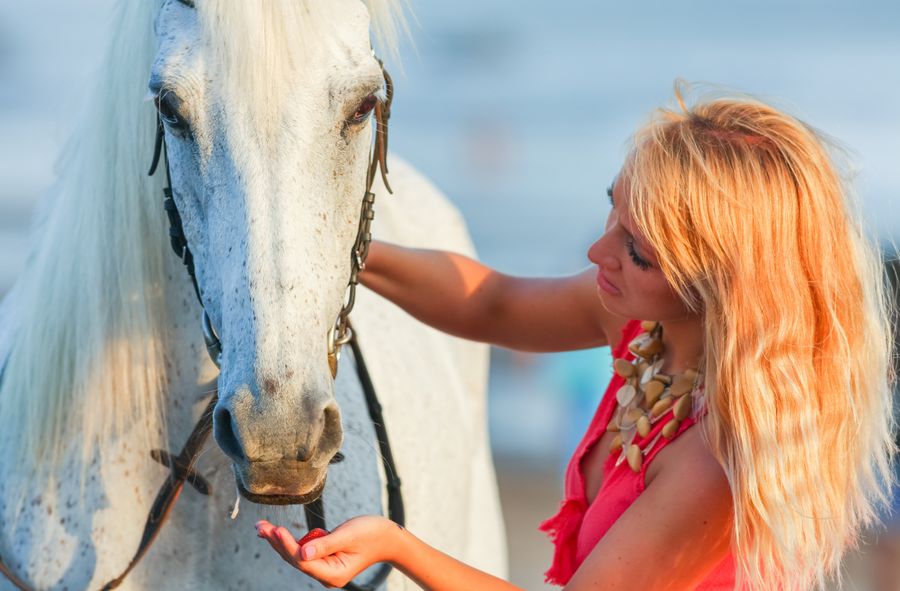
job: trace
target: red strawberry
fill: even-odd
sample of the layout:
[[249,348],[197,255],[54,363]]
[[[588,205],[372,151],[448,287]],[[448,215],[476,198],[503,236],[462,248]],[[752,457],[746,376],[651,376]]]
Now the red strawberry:
[[305,544],[315,539],[323,537],[331,533],[321,528],[316,528],[311,530],[298,541],[298,545],[302,547]]

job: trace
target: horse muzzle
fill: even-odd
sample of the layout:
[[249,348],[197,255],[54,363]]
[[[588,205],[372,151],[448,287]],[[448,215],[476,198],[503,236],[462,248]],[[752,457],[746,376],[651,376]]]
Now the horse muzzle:
[[243,496],[253,502],[267,504],[288,504],[307,503],[318,498],[324,487],[328,467],[338,454],[343,438],[340,410],[331,396],[309,393],[299,396],[288,396],[286,392],[260,400],[245,386],[218,401],[213,416],[213,432],[218,445],[232,461],[238,489]]
[[[256,462],[241,466],[233,463],[237,488],[241,496],[254,503],[273,505],[308,504],[320,498],[325,485],[327,474],[327,465],[317,470],[300,462]],[[297,483],[314,482],[310,488],[297,488]]]

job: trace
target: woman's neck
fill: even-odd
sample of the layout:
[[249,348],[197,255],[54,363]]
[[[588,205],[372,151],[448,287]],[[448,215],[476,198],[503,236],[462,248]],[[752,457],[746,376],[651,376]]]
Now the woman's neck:
[[667,374],[680,373],[689,367],[698,368],[704,351],[704,334],[701,315],[690,315],[685,317],[673,320],[662,321],[662,340],[664,349],[661,357],[664,361],[660,372]]

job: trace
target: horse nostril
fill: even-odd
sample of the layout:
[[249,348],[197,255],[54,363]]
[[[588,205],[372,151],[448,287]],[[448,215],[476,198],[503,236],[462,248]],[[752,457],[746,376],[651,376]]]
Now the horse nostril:
[[220,408],[215,411],[214,418],[214,436],[218,444],[223,451],[227,455],[235,461],[245,461],[246,459],[240,442],[236,434],[235,427],[230,412],[224,408]]
[[298,448],[296,459],[301,462],[309,462],[312,458],[316,449],[313,446],[303,445]]
[[334,431],[340,432],[341,428],[341,415],[338,406],[334,403],[327,406],[324,410],[325,429],[326,433]]

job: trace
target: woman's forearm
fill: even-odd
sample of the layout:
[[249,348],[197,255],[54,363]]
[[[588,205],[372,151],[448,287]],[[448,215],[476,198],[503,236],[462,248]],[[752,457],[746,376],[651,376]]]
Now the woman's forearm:
[[597,297],[596,271],[590,268],[575,275],[551,278],[521,278],[500,273],[466,256],[443,251],[407,248],[380,242],[372,242],[365,270],[358,276],[364,285],[398,305],[419,320],[444,332],[463,338],[525,351],[560,351],[605,345],[608,341],[603,322],[607,315]]
[[437,550],[417,538],[406,529],[397,528],[393,554],[391,561],[393,565],[427,591],[458,591],[462,589],[474,591],[522,591],[519,587],[461,562]]
[[497,292],[497,283],[502,280],[501,274],[465,256],[443,251],[407,248],[375,241],[371,245],[365,269],[359,276],[362,284],[395,303],[421,321],[442,331],[471,340],[490,341],[490,336],[485,318],[492,305],[491,300]]

